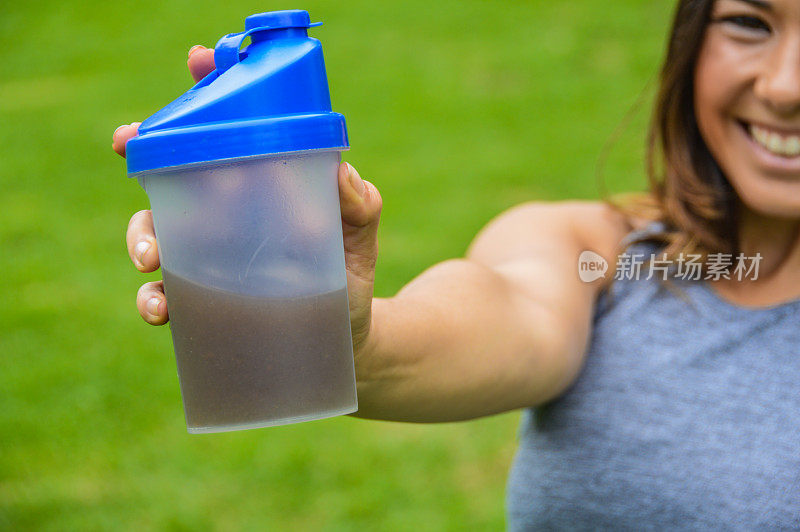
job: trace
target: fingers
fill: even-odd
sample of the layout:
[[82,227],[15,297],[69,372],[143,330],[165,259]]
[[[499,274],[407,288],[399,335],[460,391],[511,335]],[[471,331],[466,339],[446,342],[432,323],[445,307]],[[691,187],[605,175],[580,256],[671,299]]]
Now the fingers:
[[[160,264],[156,242],[151,210],[144,210],[138,212],[131,217],[126,235],[126,239],[129,255],[137,268],[143,272],[150,272],[158,269]],[[145,321],[152,325],[162,325],[168,321],[166,299],[163,288],[163,281],[148,282],[141,286],[137,294],[136,306],[140,314]]]
[[138,270],[142,272],[152,272],[159,268],[160,264],[160,260],[157,247],[151,210],[143,210],[134,214],[130,219],[126,234],[126,240],[128,252],[131,259]]
[[138,134],[138,128],[141,124],[141,122],[135,122],[131,124],[119,126],[114,132],[112,136],[112,148],[115,152],[123,157],[126,155],[126,144],[128,140],[134,137]]
[[374,269],[378,251],[377,236],[377,231],[382,205],[382,199],[376,187],[371,183],[361,179],[357,171],[348,163],[342,163],[339,168],[338,179],[346,263],[349,270],[365,280],[371,281],[374,277]]
[[148,282],[141,286],[137,294],[137,299],[136,303],[139,313],[146,322],[152,325],[162,325],[168,321],[168,314],[165,294],[163,288],[163,281]]
[[[206,48],[200,45],[195,45],[189,51],[189,56],[187,61],[187,65],[192,76],[195,82],[199,81],[214,70],[214,50]],[[136,122],[131,124],[119,126],[114,132],[112,136],[112,149],[121,156],[125,157],[126,151],[125,146],[128,140],[132,138],[138,134],[138,128],[142,122]]]
[[214,49],[209,49],[199,45],[195,45],[189,50],[187,64],[190,72],[195,82],[198,82],[215,69],[214,58]]

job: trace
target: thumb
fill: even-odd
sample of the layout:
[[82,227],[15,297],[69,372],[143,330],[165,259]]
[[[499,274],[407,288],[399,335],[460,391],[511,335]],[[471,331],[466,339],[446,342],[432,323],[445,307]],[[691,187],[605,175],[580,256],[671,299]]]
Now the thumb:
[[362,179],[356,170],[348,163],[342,163],[339,168],[338,179],[345,253],[348,271],[357,275],[366,281],[372,282],[374,278],[374,269],[378,251],[377,238],[377,231],[382,205],[382,198],[376,187],[371,183]]
[[342,163],[339,167],[338,178],[349,305],[354,347],[356,351],[364,344],[370,330],[374,277],[378,250],[377,231],[382,202],[380,194],[374,185],[361,179],[357,171],[347,163]]

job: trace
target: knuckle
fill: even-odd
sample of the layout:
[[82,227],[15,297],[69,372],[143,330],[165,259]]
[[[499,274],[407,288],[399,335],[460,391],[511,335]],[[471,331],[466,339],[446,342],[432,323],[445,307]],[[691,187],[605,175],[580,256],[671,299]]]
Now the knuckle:
[[139,211],[132,215],[129,221],[127,230],[130,235],[136,232],[138,224],[140,223],[142,211]]
[[138,211],[132,216],[131,220],[137,222],[142,221],[146,221],[147,218],[151,216],[151,211],[147,209],[143,209]]
[[370,195],[373,199],[373,209],[376,213],[380,213],[382,209],[383,203],[382,197],[379,191],[375,185],[369,182],[368,184]]
[[145,302],[147,298],[147,290],[146,285],[143,285],[138,289],[137,294],[137,304]]
[[137,295],[145,299],[152,296],[152,295],[156,295],[161,291],[155,282],[149,282],[140,286]]

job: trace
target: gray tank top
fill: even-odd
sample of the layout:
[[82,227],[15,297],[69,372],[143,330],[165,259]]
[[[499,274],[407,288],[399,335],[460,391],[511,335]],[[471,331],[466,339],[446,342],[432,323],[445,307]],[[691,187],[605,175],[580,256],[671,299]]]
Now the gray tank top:
[[[557,399],[524,412],[519,445],[512,467],[507,490],[507,514],[509,530],[800,530],[800,300],[767,308],[753,309],[737,306],[720,298],[706,282],[677,281],[692,304],[668,291],[656,278],[614,282],[613,297],[601,292],[595,311],[593,332],[583,369],[573,385]],[[657,253],[655,244],[631,245],[628,253]]]

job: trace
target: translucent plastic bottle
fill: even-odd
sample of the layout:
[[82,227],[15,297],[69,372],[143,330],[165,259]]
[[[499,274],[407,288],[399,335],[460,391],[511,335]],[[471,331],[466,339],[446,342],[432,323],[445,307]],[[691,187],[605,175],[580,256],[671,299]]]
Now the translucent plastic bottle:
[[[349,148],[343,115],[332,112],[320,41],[306,36],[311,23],[306,11],[293,10],[258,14],[246,18],[245,32],[224,36],[215,47],[216,70],[183,95],[142,123],[138,135],[127,143],[128,173],[145,188],[152,208],[169,309],[171,328],[188,430],[192,433],[234,430],[298,422],[354,412],[357,406],[337,182],[340,152]],[[245,49],[239,49],[247,36],[252,41]]]

